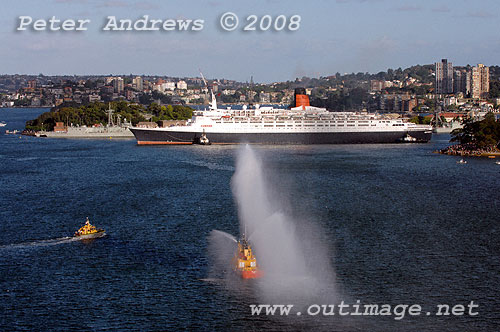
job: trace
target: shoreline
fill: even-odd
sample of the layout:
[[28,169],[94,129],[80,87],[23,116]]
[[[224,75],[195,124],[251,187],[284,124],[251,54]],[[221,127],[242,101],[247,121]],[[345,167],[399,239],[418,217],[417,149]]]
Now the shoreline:
[[493,158],[500,157],[500,151],[498,148],[478,149],[464,147],[459,144],[453,145],[443,149],[435,151],[435,153],[443,154],[447,155],[467,157],[484,157]]
[[484,153],[472,151],[470,152],[463,152],[459,153],[455,152],[456,153],[439,150],[435,151],[435,153],[437,153],[447,155],[457,156],[474,157],[491,157],[493,158],[500,157],[500,152],[490,153]]

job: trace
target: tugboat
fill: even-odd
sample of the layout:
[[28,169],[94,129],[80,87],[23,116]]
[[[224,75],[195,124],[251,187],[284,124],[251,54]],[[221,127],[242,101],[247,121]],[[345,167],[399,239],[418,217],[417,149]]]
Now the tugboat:
[[417,138],[413,137],[408,134],[407,133],[405,137],[404,135],[404,137],[400,139],[400,142],[407,143],[416,142],[418,141]]
[[74,236],[75,238],[84,239],[90,239],[104,237],[106,234],[104,229],[98,229],[94,226],[90,224],[88,217],[87,216],[85,224],[80,229],[75,232]]
[[251,247],[247,240],[245,236],[237,242],[238,248],[233,259],[234,271],[240,275],[244,279],[254,279],[262,277],[262,272],[259,268],[257,264],[256,258],[253,254]]
[[198,141],[198,144],[203,145],[211,145],[211,143],[207,137],[205,132],[204,130],[201,136]]

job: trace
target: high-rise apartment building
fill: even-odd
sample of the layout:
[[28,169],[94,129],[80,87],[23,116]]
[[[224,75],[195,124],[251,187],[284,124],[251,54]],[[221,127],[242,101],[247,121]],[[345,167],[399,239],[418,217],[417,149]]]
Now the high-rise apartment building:
[[114,77],[113,84],[114,92],[119,93],[123,92],[124,90],[124,81],[122,77],[116,77],[115,79]]
[[436,94],[446,94],[453,93],[453,69],[452,62],[448,63],[447,59],[442,59],[442,62],[436,62],[435,65],[436,90]]
[[483,98],[487,98],[489,91],[489,67],[487,67],[482,64],[478,64],[477,66],[472,68],[471,88],[472,98],[478,99]]
[[460,92],[464,94],[464,96],[469,96],[471,92],[471,72],[466,69],[461,69],[457,70],[454,70],[454,80],[453,78],[454,86],[454,90],[453,88],[454,93],[460,93]]
[[137,76],[132,80],[132,84],[133,88],[137,90],[138,91],[143,91],[143,80],[141,76]]

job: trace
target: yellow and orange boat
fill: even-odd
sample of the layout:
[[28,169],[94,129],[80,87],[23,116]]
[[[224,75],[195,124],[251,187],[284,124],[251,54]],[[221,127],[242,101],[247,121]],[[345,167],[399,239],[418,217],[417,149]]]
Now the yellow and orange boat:
[[104,237],[106,234],[104,229],[99,229],[94,226],[90,224],[88,217],[87,218],[85,224],[80,229],[75,232],[74,237],[76,237],[80,239],[90,239]]
[[251,247],[245,237],[244,237],[237,242],[238,247],[233,259],[234,271],[238,273],[243,279],[254,279],[262,277],[263,273],[259,268],[256,258],[253,254]]

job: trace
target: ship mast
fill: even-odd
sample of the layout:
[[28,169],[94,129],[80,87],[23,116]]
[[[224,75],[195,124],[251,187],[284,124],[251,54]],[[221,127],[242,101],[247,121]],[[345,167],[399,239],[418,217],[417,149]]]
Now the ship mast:
[[112,114],[113,114],[113,110],[111,109],[110,102],[108,105],[108,110],[106,112],[108,115],[108,127],[113,126],[114,126]]
[[213,89],[210,89],[204,76],[200,69],[200,73],[203,81],[206,87],[210,90],[211,94],[211,101],[209,110],[215,110],[213,111],[217,110],[217,103],[215,95],[213,91]]

